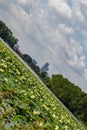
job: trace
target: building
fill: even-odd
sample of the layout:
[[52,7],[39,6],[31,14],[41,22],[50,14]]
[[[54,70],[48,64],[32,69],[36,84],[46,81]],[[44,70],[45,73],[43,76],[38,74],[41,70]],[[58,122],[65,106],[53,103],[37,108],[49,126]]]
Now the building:
[[46,72],[50,69],[47,67],[49,67],[49,63],[48,62],[46,63],[42,66],[40,71],[42,72]]

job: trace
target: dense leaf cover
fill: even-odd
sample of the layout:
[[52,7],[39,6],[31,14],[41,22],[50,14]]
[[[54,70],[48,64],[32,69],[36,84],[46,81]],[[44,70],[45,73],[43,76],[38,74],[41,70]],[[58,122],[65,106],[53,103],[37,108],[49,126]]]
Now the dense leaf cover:
[[3,21],[0,20],[0,37],[6,42],[7,42],[10,47],[12,47],[16,44],[17,44],[18,41],[19,40],[14,37],[12,32]]
[[47,77],[45,81],[47,85],[51,90],[57,97],[58,98],[62,101],[69,110],[81,121],[87,126],[87,94],[81,90],[81,88],[72,83],[67,79],[65,78],[60,74],[55,74],[54,76],[53,74],[51,78],[48,77],[48,79]]
[[0,130],[47,130],[84,130],[84,128],[76,121],[73,118],[57,100],[50,94],[47,90],[22,63],[18,60],[16,56],[6,48],[4,44],[0,41]]

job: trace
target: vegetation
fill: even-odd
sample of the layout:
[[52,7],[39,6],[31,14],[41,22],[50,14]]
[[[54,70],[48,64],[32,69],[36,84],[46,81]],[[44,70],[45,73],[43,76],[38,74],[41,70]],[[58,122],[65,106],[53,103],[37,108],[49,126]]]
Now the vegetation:
[[16,39],[13,35],[13,34],[9,28],[8,28],[4,22],[0,20],[0,37],[7,43],[9,43],[7,44],[11,47],[13,47],[16,43],[17,45],[18,39]]
[[[74,115],[81,121],[85,124],[87,125],[87,94],[83,92],[82,91],[78,86],[76,86],[69,81],[60,74],[52,75],[52,78],[46,76],[48,76],[47,72],[40,72],[40,67],[33,63],[32,59],[29,55],[25,54],[23,56],[23,60],[25,60],[30,67],[34,70],[52,92],[61,100]],[[21,66],[19,65],[17,66],[15,63],[16,61],[13,62],[12,58],[14,59],[13,57],[9,57],[7,52],[6,53],[1,51],[0,52],[0,57],[2,58],[7,57],[7,63],[3,60],[5,59],[0,59],[0,88],[1,86],[0,93],[0,100],[1,102],[3,98],[7,99],[8,98],[12,95],[16,94],[15,93],[12,87],[13,86],[20,86],[19,90],[20,91],[21,91],[21,87],[23,86],[22,82],[25,83],[23,78],[23,81],[21,81],[21,86],[20,83],[19,77],[17,80],[17,78],[15,79],[14,77],[16,77],[16,68],[17,67],[20,66],[17,71],[17,73],[19,73],[21,69],[20,70]],[[4,21],[0,21],[0,36],[12,49],[14,45],[17,44],[18,41],[19,40],[14,37],[12,32],[11,31],[6,25],[6,24],[2,22]],[[5,67],[9,65],[7,64],[12,64],[11,67],[12,71],[8,69],[11,68],[9,66],[7,70],[7,68]],[[6,89],[7,87],[8,86],[9,86],[9,90],[7,90],[4,92],[2,88]],[[10,85],[5,85],[7,84],[5,80],[9,80]],[[4,75],[2,73],[3,70],[1,68],[6,69]],[[7,74],[8,73],[9,75],[8,75],[8,79],[4,78]],[[3,63],[4,61],[6,66],[5,65],[3,68]],[[19,81],[18,85],[16,82],[14,82],[17,81],[19,80]],[[20,73],[20,76],[23,76],[22,73]],[[15,65],[15,69],[13,68],[12,67],[13,65],[14,67]],[[8,100],[6,100],[6,101],[8,105]],[[10,74],[9,73],[11,72],[11,76],[9,76]],[[1,50],[1,46],[0,44],[0,48]],[[6,48],[4,49],[7,51]],[[16,80],[14,81],[14,80],[12,79],[14,79]],[[26,89],[25,93],[27,91]],[[2,80],[3,78],[4,80]],[[10,90],[11,88],[11,92]],[[1,87],[2,86],[4,87]],[[7,95],[9,96],[6,96]]]
[[87,94],[82,91],[78,86],[76,86],[65,78],[60,74],[56,74],[58,75],[52,75],[52,78],[46,78],[45,83],[47,84],[48,88],[52,89],[51,90],[67,107],[76,117],[87,125]]
[[36,65],[33,61],[32,57],[27,54],[23,54],[23,59],[26,63],[27,61],[27,63],[37,74],[42,80],[45,80],[46,76],[47,78],[48,73],[46,72],[40,72],[40,67]]
[[12,54],[12,52],[6,48],[4,44],[0,41],[0,130],[47,130],[84,130],[80,123],[77,122],[65,109],[48,91],[34,76],[17,58],[17,57]]

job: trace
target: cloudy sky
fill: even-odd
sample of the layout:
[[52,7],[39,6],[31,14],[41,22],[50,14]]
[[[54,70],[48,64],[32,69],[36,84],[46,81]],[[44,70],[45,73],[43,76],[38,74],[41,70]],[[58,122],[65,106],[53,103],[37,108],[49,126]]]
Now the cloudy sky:
[[87,8],[87,0],[0,0],[0,19],[4,21],[7,25],[13,32],[15,36],[15,37],[19,39],[18,43],[22,52],[31,55],[37,61],[39,66],[41,67],[44,63],[48,61],[50,63],[49,70],[49,74],[62,74],[75,84],[80,86],[81,87],[83,91],[87,92],[87,42],[86,44],[87,38],[87,12],[86,14]]

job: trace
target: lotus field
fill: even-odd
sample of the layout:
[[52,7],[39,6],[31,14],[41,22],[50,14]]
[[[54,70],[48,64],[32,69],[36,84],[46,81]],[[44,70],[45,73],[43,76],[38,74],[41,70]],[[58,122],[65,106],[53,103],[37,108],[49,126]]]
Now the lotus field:
[[84,130],[83,126],[75,120],[63,106],[54,98],[52,94],[49,93],[49,92],[38,80],[19,60],[2,42],[1,40],[0,42],[0,130]]

